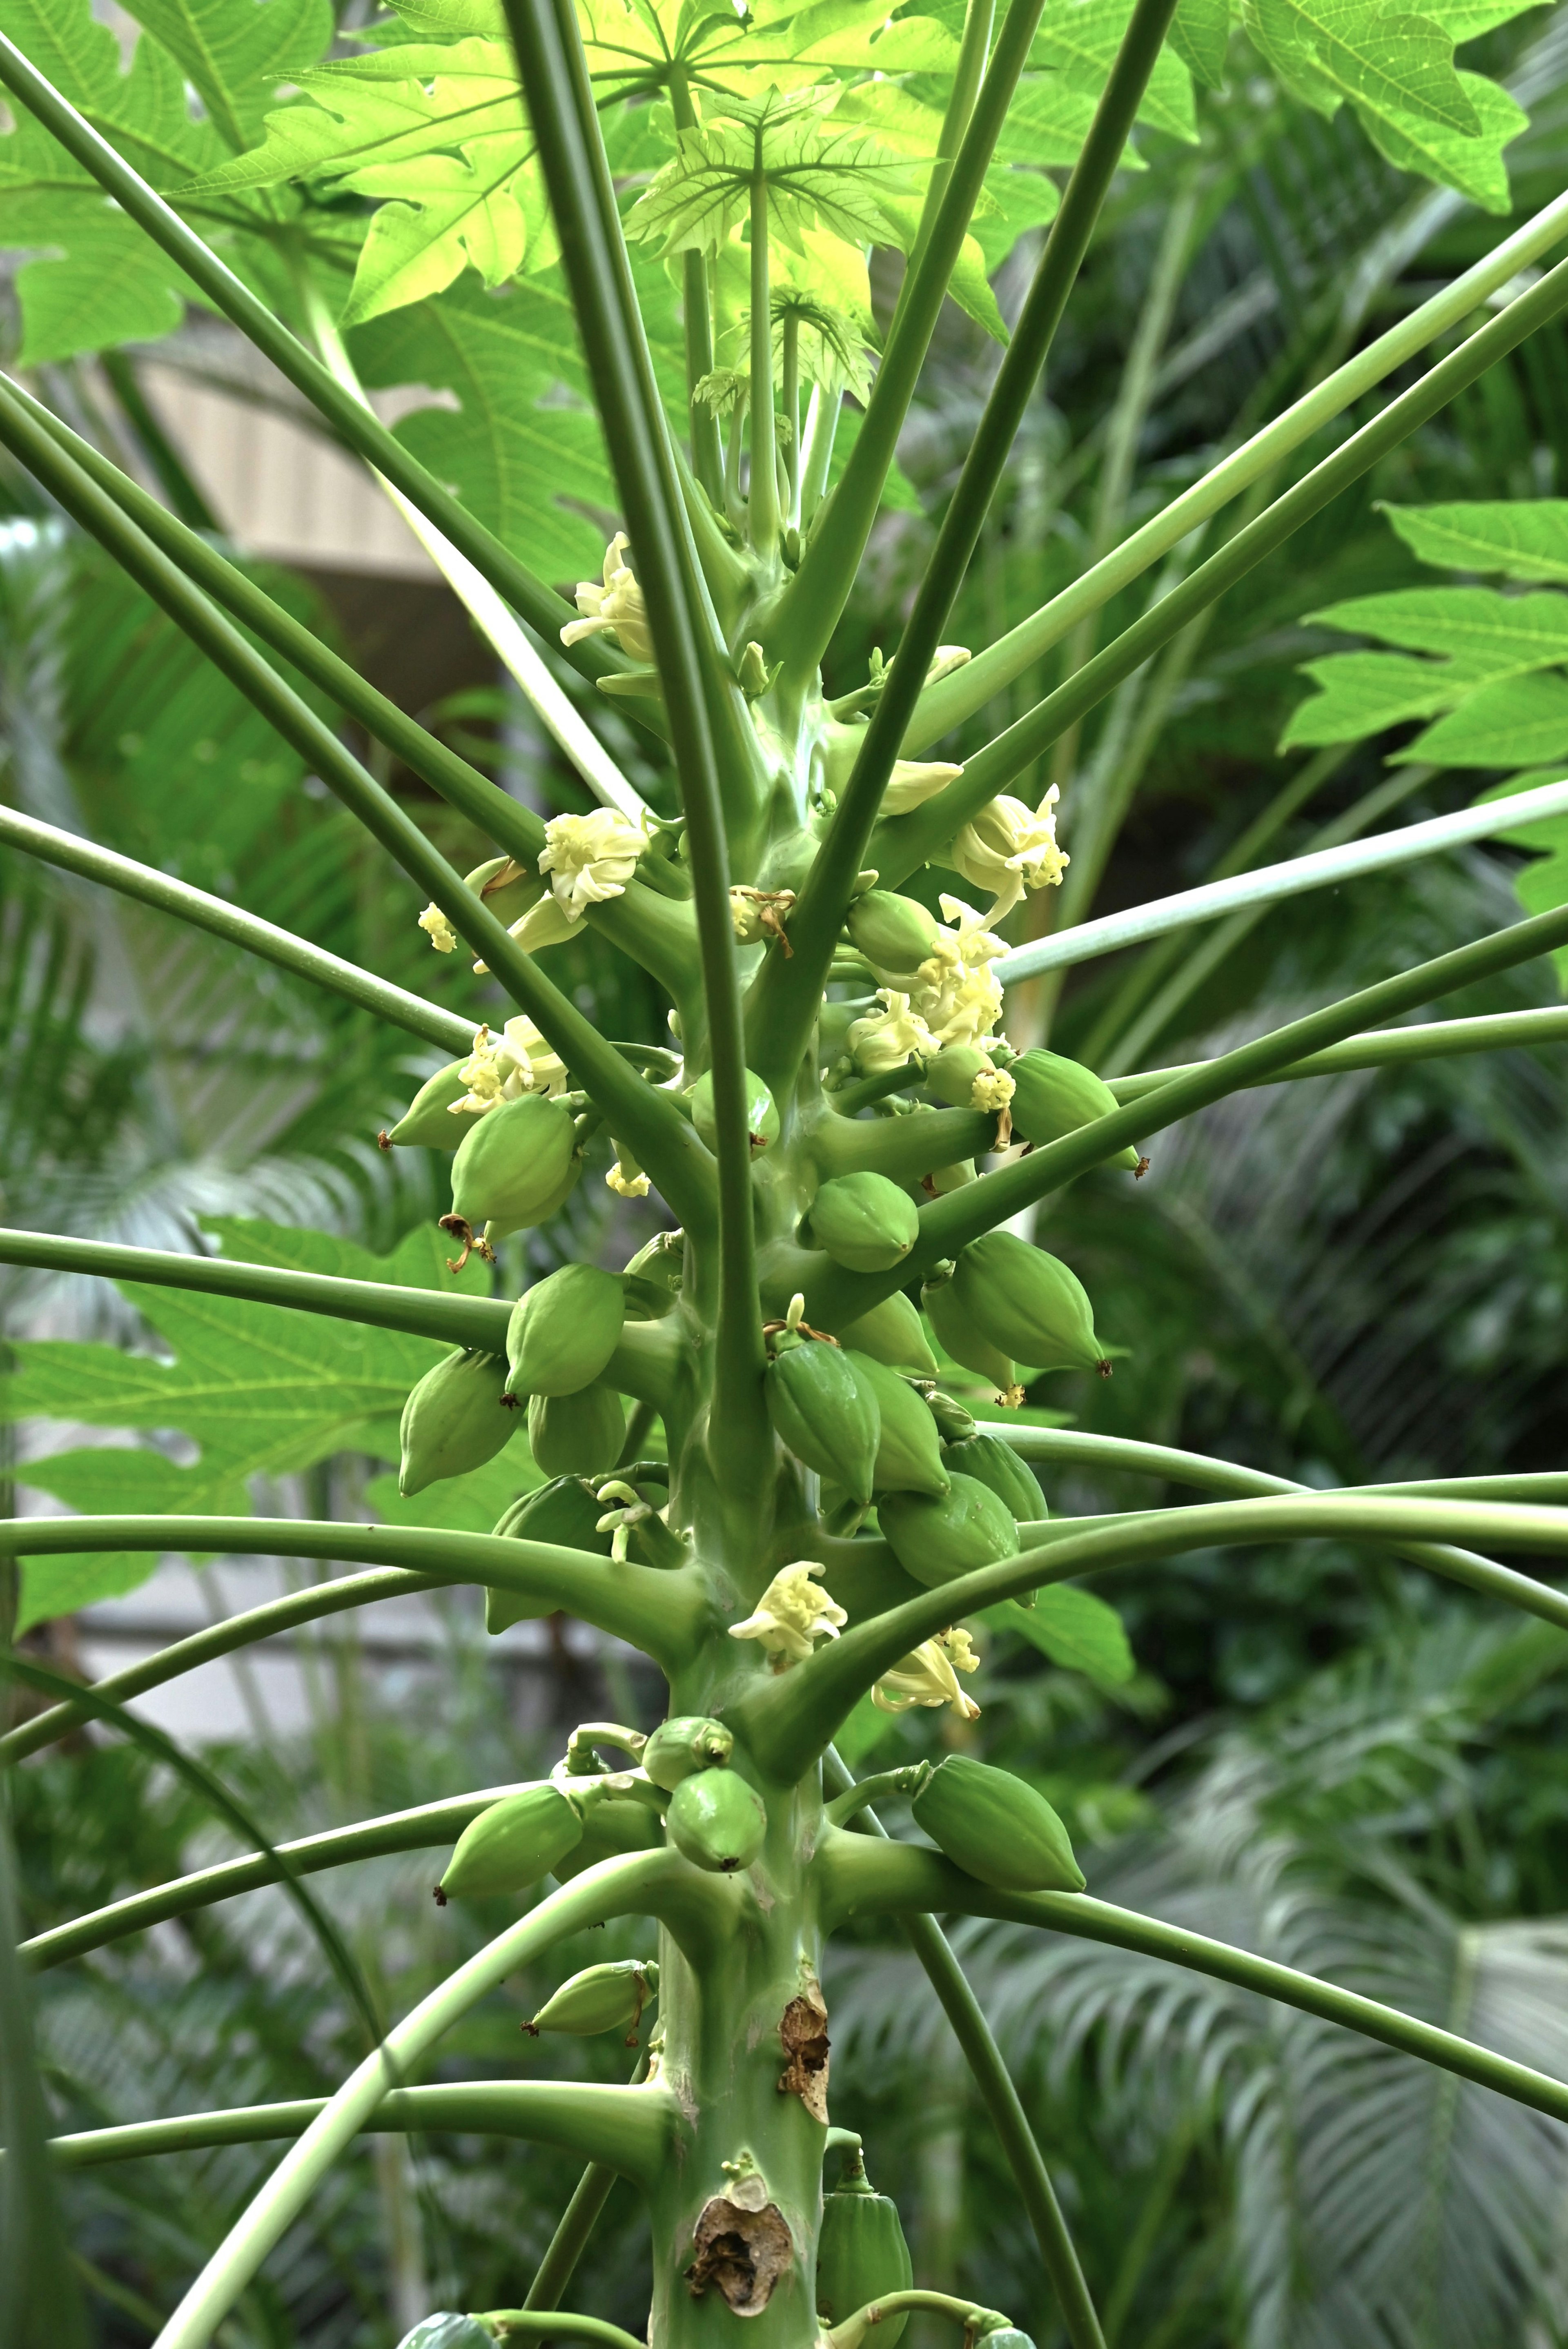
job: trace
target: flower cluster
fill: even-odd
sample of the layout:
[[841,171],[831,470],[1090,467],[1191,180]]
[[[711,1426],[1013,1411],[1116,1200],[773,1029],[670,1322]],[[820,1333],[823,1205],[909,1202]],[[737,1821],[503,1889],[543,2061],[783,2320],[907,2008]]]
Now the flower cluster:
[[780,1661],[779,1667],[811,1657],[815,1640],[823,1637],[836,1638],[847,1618],[846,1610],[815,1583],[826,1569],[819,1563],[799,1563],[784,1568],[774,1577],[751,1617],[729,1628],[732,1639],[758,1640],[768,1654]]
[[532,1019],[521,1013],[507,1021],[498,1037],[485,1025],[476,1030],[472,1053],[458,1072],[469,1091],[451,1107],[453,1114],[481,1114],[532,1091],[552,1097],[566,1089],[566,1071],[564,1063],[547,1044]]
[[874,1706],[897,1714],[918,1705],[934,1708],[947,1705],[963,1721],[978,1717],[981,1707],[963,1692],[956,1673],[975,1671],[980,1664],[968,1633],[961,1628],[946,1630],[899,1660],[897,1665],[876,1682],[872,1693]]
[[642,591],[626,559],[629,543],[624,533],[618,533],[606,550],[602,583],[578,582],[575,597],[580,617],[561,629],[561,642],[567,647],[597,633],[612,634],[623,650],[638,662],[652,662],[653,649]]
[[[940,905],[950,926],[939,929],[930,953],[916,970],[907,990],[887,986],[878,990],[879,1010],[850,1024],[846,1045],[857,1069],[866,1075],[893,1070],[913,1060],[927,1062],[947,1047],[982,1046],[992,1040],[1002,1011],[1002,990],[989,966],[1007,950],[1005,943],[987,927],[987,918],[958,898],[944,895]],[[1002,1107],[1013,1090],[1009,1082],[994,1102],[976,1101],[975,1106]]]

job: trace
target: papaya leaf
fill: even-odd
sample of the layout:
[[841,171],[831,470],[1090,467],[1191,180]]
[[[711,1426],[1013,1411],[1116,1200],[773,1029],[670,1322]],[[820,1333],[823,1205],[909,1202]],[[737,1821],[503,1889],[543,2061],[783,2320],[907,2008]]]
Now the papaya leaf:
[[1421,661],[1396,654],[1359,652],[1330,656],[1303,664],[1301,672],[1323,689],[1293,711],[1280,738],[1279,750],[1357,740],[1412,719],[1429,718],[1463,697],[1469,684],[1461,663]]
[[1366,123],[1386,117],[1410,117],[1474,139],[1483,127],[1452,63],[1453,38],[1431,16],[1381,9],[1367,0],[1245,0],[1245,21],[1251,37],[1296,95],[1327,117],[1348,100]]
[[127,0],[128,12],[176,60],[222,139],[237,152],[255,138],[267,106],[275,100],[278,86],[315,64],[331,43],[336,29],[331,0],[253,0],[237,9],[231,0]]
[[1169,46],[1198,83],[1215,91],[1222,87],[1231,28],[1231,0],[1179,0],[1168,37]]
[[1506,214],[1511,206],[1509,179],[1501,152],[1528,125],[1528,116],[1506,90],[1482,77],[1461,69],[1456,78],[1473,107],[1480,127],[1476,136],[1469,136],[1390,106],[1376,114],[1358,109],[1366,130],[1375,145],[1396,166],[1456,190],[1486,211]]
[[1306,616],[1310,622],[1375,636],[1410,651],[1448,656],[1474,666],[1477,680],[1568,661],[1568,598],[1543,593],[1508,596],[1487,588],[1431,586],[1412,588],[1345,600]]
[[1037,1592],[1033,1609],[1008,1604],[983,1610],[979,1619],[992,1629],[1020,1636],[1061,1668],[1079,1671],[1102,1684],[1119,1685],[1132,1679],[1136,1666],[1124,1625],[1116,1609],[1094,1593],[1065,1583],[1047,1586]]
[[767,184],[769,237],[798,250],[801,233],[820,227],[846,242],[887,243],[892,220],[887,204],[908,193],[919,168],[886,141],[854,128],[826,128],[822,119],[835,103],[836,90],[814,88],[786,97],[772,90],[753,108],[742,99],[726,98],[722,118],[680,135],[677,153],[657,174],[627,219],[628,234],[644,241],[659,241],[662,252],[716,251],[749,216],[753,183],[760,176]]
[[770,88],[785,93],[846,73],[901,74],[950,70],[959,51],[954,35],[936,20],[919,16],[892,18],[882,0],[821,0],[817,5],[761,5],[747,11],[685,6],[662,0],[630,10],[615,0],[583,0],[579,9],[589,70],[599,97],[643,98],[666,92],[678,71],[687,88],[700,95],[761,97]]
[[[1030,66],[1060,74],[1065,88],[1098,100],[1131,16],[1131,0],[1065,0],[1065,5],[1047,8],[1031,50]],[[1174,47],[1160,51],[1138,107],[1137,120],[1184,142],[1193,143],[1198,136],[1191,74]]]
[[1428,761],[1439,765],[1493,768],[1568,758],[1568,679],[1551,672],[1519,677],[1482,686],[1456,709],[1440,718],[1396,755],[1398,761]]
[[1383,505],[1380,509],[1395,531],[1418,560],[1436,566],[1503,574],[1515,580],[1568,583],[1568,499],[1439,503],[1424,506]]

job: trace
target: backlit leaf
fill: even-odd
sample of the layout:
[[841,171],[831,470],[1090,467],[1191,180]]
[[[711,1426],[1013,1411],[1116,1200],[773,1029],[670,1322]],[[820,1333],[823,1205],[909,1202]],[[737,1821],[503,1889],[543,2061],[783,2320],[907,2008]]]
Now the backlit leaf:
[[1501,574],[1518,580],[1568,582],[1568,499],[1439,503],[1424,506],[1384,505],[1381,509],[1392,527],[1419,561],[1440,567]]

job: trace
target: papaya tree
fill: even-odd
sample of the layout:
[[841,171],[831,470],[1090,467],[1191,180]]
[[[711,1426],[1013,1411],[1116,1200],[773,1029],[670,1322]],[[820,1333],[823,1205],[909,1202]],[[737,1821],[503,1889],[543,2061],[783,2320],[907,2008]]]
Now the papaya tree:
[[[1568,303],[1562,199],[1310,388],[1003,637],[976,652],[944,641],[948,619],[1136,122],[1189,137],[1196,80],[1222,80],[1230,16],[1210,0],[969,0],[961,17],[774,0],[752,13],[644,0],[398,0],[398,18],[317,64],[332,27],[318,0],[140,0],[147,36],[124,76],[88,15],[6,2],[0,44],[12,238],[48,248],[22,293],[38,353],[91,284],[121,336],[165,330],[188,300],[231,322],[389,488],[599,804],[545,820],[400,709],[201,532],[12,378],[0,380],[0,443],[263,716],[400,869],[432,951],[472,957],[507,1009],[481,1027],[169,874],[6,811],[7,843],[203,926],[446,1055],[383,1143],[450,1156],[452,1273],[555,1216],[606,1143],[612,1190],[660,1200],[670,1226],[621,1268],[571,1262],[511,1297],[10,1232],[0,1259],[270,1308],[447,1351],[412,1384],[401,1418],[403,1493],[471,1476],[524,1441],[542,1480],[489,1532],[128,1510],[5,1524],[7,1557],[261,1551],[364,1568],[239,1618],[10,1732],[7,1760],[204,1660],[313,1618],[445,1584],[483,1588],[491,1628],[562,1609],[643,1652],[669,1685],[662,1724],[581,1723],[546,1781],[425,1806],[234,1864],[308,1902],[303,1877],[377,1852],[451,1846],[437,1898],[530,1896],[521,1916],[392,2026],[329,2099],[129,2127],[118,2151],[280,2137],[295,2140],[161,2331],[162,2349],[202,2349],[361,2131],[438,2127],[534,2139],[587,2165],[548,2255],[516,2308],[432,2316],[425,2341],[628,2337],[558,2306],[613,2178],[633,2180],[652,2218],[652,2339],[848,2348],[924,2306],[981,2340],[1058,2326],[1078,2349],[1104,2338],[1040,2147],[937,1918],[997,1918],[1196,1969],[1568,2119],[1563,2085],[1386,2003],[1091,1896],[1059,1818],[1023,1780],[958,1754],[854,1782],[834,1742],[861,1704],[973,1713],[971,1623],[994,1608],[1096,1610],[1081,1579],[1206,1549],[1323,1538],[1381,1548],[1561,1628],[1568,1598],[1474,1546],[1556,1555],[1568,1539],[1552,1477],[1313,1492],[1215,1459],[1032,1425],[1014,1414],[1037,1372],[1114,1370],[1084,1288],[1025,1228],[1054,1194],[1096,1167],[1135,1189],[1159,1133],[1244,1087],[1560,1035],[1561,1013],[1397,1024],[1474,982],[1568,945],[1562,904],[1184,1069],[1101,1077],[1003,1030],[1008,988],[1127,943],[1568,811],[1556,778],[1495,804],[1007,947],[996,926],[1064,880],[1054,801],[1009,789],[1193,620]],[[901,1923],[952,2025],[1036,2235],[1049,2292],[1006,2313],[913,2288],[903,2242],[833,2104],[822,1951],[836,1931],[884,1918]],[[1272,76],[1325,116],[1348,106],[1386,158],[1494,205],[1514,101],[1452,58],[1489,10],[1392,17],[1354,0],[1257,1],[1245,35]],[[987,235],[1041,234],[1032,275],[892,658],[824,686],[945,301],[997,327]],[[402,316],[473,271],[464,317],[537,352],[566,397],[529,407],[508,460],[452,479],[378,421],[364,395]],[[419,2080],[441,2039],[506,1977],[585,1928],[631,1916],[658,1927],[659,1957],[597,1965],[562,1983],[527,2026],[641,2042],[627,2085]],[[961,765],[930,753],[1166,556],[1243,498],[1212,550]],[[646,974],[668,1006],[668,1044],[607,1038],[548,967],[583,926]],[[1208,1495],[1189,1506],[1053,1521],[1024,1464],[1094,1450]],[[494,853],[464,877],[322,712],[335,709],[484,834]],[[62,1930],[73,1952],[238,1889],[231,1866]],[[571,602],[549,584],[605,483],[620,523]],[[556,468],[534,558],[519,546],[509,478]],[[892,318],[877,331],[867,256],[904,254]],[[627,777],[630,741],[670,787],[662,813]],[[979,1423],[952,1394],[954,1364],[996,1395]],[[889,1837],[874,1806],[908,1804],[911,1826]]]

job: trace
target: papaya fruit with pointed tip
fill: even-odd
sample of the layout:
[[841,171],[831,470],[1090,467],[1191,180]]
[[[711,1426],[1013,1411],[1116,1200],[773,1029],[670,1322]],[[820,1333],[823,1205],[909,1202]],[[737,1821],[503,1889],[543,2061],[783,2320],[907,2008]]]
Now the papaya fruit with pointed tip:
[[952,1282],[960,1304],[984,1338],[1013,1358],[1040,1370],[1064,1368],[1092,1369],[1108,1376],[1110,1364],[1096,1334],[1092,1304],[1081,1283],[1062,1260],[1005,1231],[992,1231],[967,1247],[960,1256]]
[[912,1199],[885,1176],[869,1171],[837,1176],[821,1185],[808,1211],[811,1240],[843,1268],[870,1274],[888,1269],[900,1263],[912,1248],[919,1230],[918,1211]]
[[498,1454],[516,1431],[519,1417],[504,1403],[505,1366],[498,1356],[467,1349],[450,1355],[421,1378],[409,1394],[401,1414],[399,1491],[405,1497],[411,1497],[436,1482],[468,1474]]
[[527,1409],[528,1440],[536,1464],[548,1476],[587,1475],[610,1469],[619,1457],[625,1436],[625,1407],[619,1393],[602,1384],[594,1384],[570,1395],[532,1395]]
[[961,1755],[950,1755],[941,1762],[912,1803],[916,1823],[960,1868],[995,1889],[1081,1891],[1085,1884],[1064,1826],[1046,1799],[1010,1772]]
[[[1123,1106],[1098,1075],[1067,1057],[1035,1047],[1007,1064],[1014,1085],[1011,1106],[1014,1133],[1033,1144],[1045,1144]],[[1144,1163],[1137,1148],[1129,1145],[1106,1162],[1113,1166],[1137,1172]]]
[[[912,2261],[895,2202],[872,2189],[858,2152],[847,2153],[838,2187],[825,2196],[818,2242],[815,2295],[817,2314],[826,2325],[835,2325],[891,2292],[912,2288]],[[876,2330],[880,2349],[894,2349],[907,2324],[907,2313],[886,2317]]]
[[881,1430],[881,1415],[877,1392],[858,1371],[857,1361],[841,1347],[810,1339],[783,1347],[764,1374],[764,1397],[773,1426],[788,1450],[808,1468],[848,1492],[862,1506],[868,1506]]
[[951,1476],[947,1494],[934,1496],[905,1492],[882,1495],[877,1505],[880,1528],[907,1573],[929,1588],[1016,1555],[1019,1544],[1013,1515],[991,1486],[961,1473]]
[[432,1074],[419,1090],[410,1104],[384,1137],[389,1145],[431,1147],[455,1152],[471,1128],[472,1114],[455,1112],[455,1104],[466,1096],[470,1087],[460,1073],[466,1061],[454,1061]]
[[485,1899],[524,1890],[549,1872],[582,1841],[583,1823],[573,1805],[554,1783],[546,1782],[494,1803],[469,1824],[460,1837],[438,1887],[437,1899],[443,1904],[451,1898]]
[[919,1310],[901,1291],[897,1291],[839,1331],[841,1345],[914,1378],[935,1379],[939,1371]]
[[[768,1086],[749,1068],[745,1072],[745,1115],[753,1156],[758,1155],[778,1138],[780,1124],[778,1110]],[[718,1144],[711,1071],[699,1078],[689,1092],[693,1124],[701,1139],[712,1150]]]
[[644,2009],[658,1991],[659,1968],[654,1961],[626,1960],[605,1962],[580,1971],[560,1986],[524,2028],[533,2036],[548,2030],[574,2035],[593,2035],[613,2030],[635,2031]]
[[874,1493],[909,1491],[939,1495],[948,1490],[949,1477],[941,1464],[940,1440],[935,1421],[921,1397],[895,1371],[868,1356],[852,1352],[847,1356],[858,1379],[869,1386],[880,1410],[880,1427],[871,1480]]
[[591,1265],[573,1263],[563,1266],[524,1292],[514,1308],[507,1329],[508,1392],[516,1396],[575,1394],[603,1375],[619,1341],[625,1319],[625,1292],[618,1276]]
[[942,1462],[951,1475],[961,1475],[984,1484],[1002,1500],[1016,1521],[1040,1521],[1049,1514],[1035,1475],[1010,1444],[999,1438],[975,1433],[963,1439],[945,1445]]
[[581,1172],[576,1131],[569,1112],[541,1094],[529,1093],[504,1102],[478,1118],[462,1140],[452,1169],[452,1213],[475,1230],[493,1226],[498,1236],[543,1222],[563,1202]]
[[911,976],[933,951],[940,927],[935,916],[917,900],[894,892],[871,887],[852,903],[845,923],[851,943],[879,975],[892,978]]
[[670,1841],[686,1858],[708,1872],[732,1873],[749,1866],[763,1847],[767,1824],[765,1807],[758,1792],[734,1770],[725,1767],[712,1767],[684,1776],[673,1790],[665,1820]]
[[1010,1396],[1017,1385],[1014,1361],[979,1330],[963,1306],[951,1278],[922,1288],[922,1304],[940,1345],[952,1360],[990,1381],[999,1396]]

